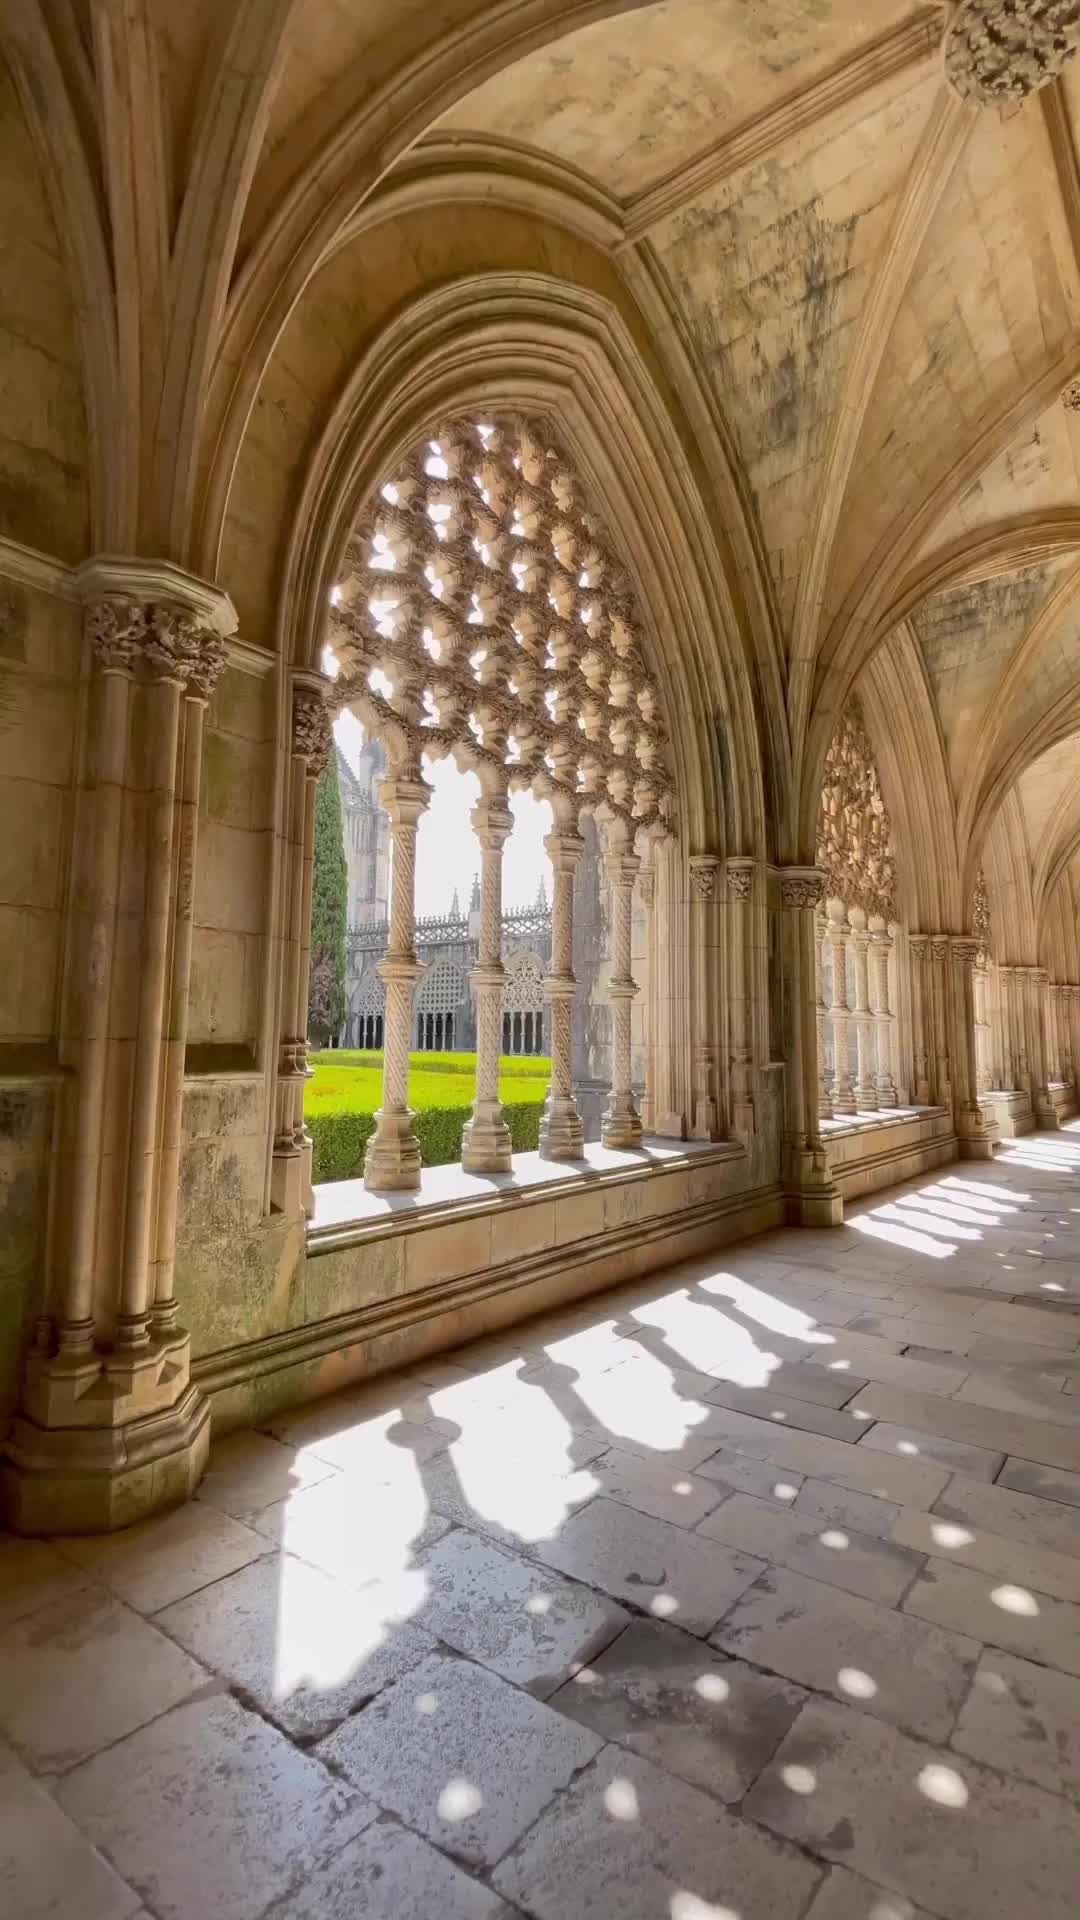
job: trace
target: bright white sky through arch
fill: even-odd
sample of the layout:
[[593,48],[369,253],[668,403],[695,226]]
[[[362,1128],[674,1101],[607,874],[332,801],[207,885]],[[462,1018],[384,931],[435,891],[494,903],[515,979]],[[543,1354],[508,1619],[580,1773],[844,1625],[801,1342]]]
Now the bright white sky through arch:
[[[468,817],[480,790],[474,775],[462,774],[452,760],[424,764],[425,778],[433,788],[433,798],[418,831],[416,874],[416,910],[418,915],[447,914],[456,888],[462,910],[467,912],[474,875],[479,874],[480,854]],[[506,909],[533,905],[542,878],[550,901],[552,889],[551,863],[541,843],[551,828],[550,807],[525,792],[509,798],[515,824],[503,854],[503,902]],[[362,727],[353,714],[344,710],[335,720],[335,738],[348,763],[355,769],[364,737]]]

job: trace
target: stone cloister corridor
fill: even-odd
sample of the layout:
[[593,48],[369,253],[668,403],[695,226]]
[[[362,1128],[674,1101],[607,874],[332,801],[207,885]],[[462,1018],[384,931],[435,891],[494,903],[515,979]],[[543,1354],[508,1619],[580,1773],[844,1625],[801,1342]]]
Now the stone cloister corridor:
[[1080,105],[1080,0],[0,0],[0,1920],[1074,1920],[1080,1903]]
[[1009,1920],[1072,1916],[1080,1868],[1080,1125],[1046,1142],[1029,1136],[981,1168],[954,1167],[872,1198],[828,1234],[781,1229],[220,1441],[192,1504],[108,1538],[0,1543],[0,1777],[5,1803],[5,1914],[209,1920],[482,1920],[522,1913],[549,1920]]

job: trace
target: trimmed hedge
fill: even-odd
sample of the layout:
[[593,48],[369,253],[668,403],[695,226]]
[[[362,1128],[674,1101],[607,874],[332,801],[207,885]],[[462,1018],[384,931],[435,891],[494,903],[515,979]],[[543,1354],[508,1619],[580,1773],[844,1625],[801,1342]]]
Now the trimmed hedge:
[[[382,1097],[381,1054],[331,1050],[313,1057],[315,1072],[305,1091],[305,1122],[313,1142],[313,1178],[317,1183],[356,1177],[362,1172],[364,1152],[374,1128],[374,1113]],[[408,1088],[423,1164],[430,1166],[452,1163],[460,1158],[463,1132],[474,1101],[474,1055],[412,1055]],[[511,1133],[514,1151],[536,1150],[550,1070],[549,1061],[536,1057],[522,1063],[516,1057],[503,1059],[501,1081],[504,1116]]]
[[[306,1124],[313,1141],[313,1179],[318,1183],[357,1177],[361,1172],[367,1143],[375,1127],[372,1113],[338,1110],[307,1115]],[[415,1127],[424,1166],[448,1164],[460,1160],[463,1132],[471,1110],[471,1101],[468,1106],[430,1107],[416,1112]],[[544,1103],[535,1100],[503,1104],[503,1115],[511,1133],[514,1152],[537,1149]]]

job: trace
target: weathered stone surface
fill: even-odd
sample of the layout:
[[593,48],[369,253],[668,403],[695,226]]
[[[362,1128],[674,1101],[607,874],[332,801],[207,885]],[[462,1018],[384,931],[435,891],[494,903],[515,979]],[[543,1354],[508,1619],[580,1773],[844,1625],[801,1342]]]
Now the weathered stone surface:
[[546,1698],[583,1662],[588,1662],[624,1628],[628,1617],[618,1605],[582,1586],[558,1579],[536,1564],[504,1552],[476,1536],[455,1529],[424,1555],[419,1566],[425,1592],[417,1615],[428,1632],[540,1698]]
[[807,1915],[807,1920],[932,1920],[923,1909],[917,1909],[904,1894],[890,1893],[842,1867],[834,1866],[829,1872]]
[[712,1484],[713,1475],[699,1477],[668,1467],[661,1458],[653,1462],[617,1449],[613,1449],[598,1460],[590,1462],[588,1471],[606,1497],[619,1500],[645,1514],[689,1528],[695,1527],[725,1496],[724,1486]]
[[1068,1920],[1075,1909],[1075,1886],[1080,1867],[1080,1812],[1060,1799],[910,1739],[863,1714],[819,1701],[809,1703],[745,1803],[751,1818],[882,1885],[903,1893],[948,1920],[1015,1920],[1019,1914],[1044,1915],[1046,1920]]
[[1036,1463],[1009,1456],[998,1478],[998,1484],[1064,1504],[1080,1506],[1080,1474],[1057,1468],[1044,1467]]
[[361,1914],[364,1920],[512,1920],[512,1911],[498,1895],[460,1869],[415,1834],[382,1817],[346,1845],[305,1883],[272,1908],[267,1920],[357,1920]]
[[890,1606],[899,1599],[921,1565],[921,1557],[882,1538],[800,1516],[796,1509],[784,1512],[772,1504],[736,1493],[700,1525],[701,1534],[760,1557],[770,1564],[782,1566]]
[[65,1542],[65,1554],[95,1579],[140,1612],[150,1614],[234,1572],[268,1551],[268,1542],[252,1529],[198,1501],[189,1506],[110,1536]]
[[739,1662],[708,1653],[698,1641],[672,1628],[637,1620],[552,1697],[551,1705],[616,1744],[628,1747],[656,1765],[729,1802],[739,1800],[748,1789],[791,1724],[805,1697],[803,1690]]
[[1001,1453],[967,1443],[957,1442],[940,1436],[933,1432],[879,1422],[867,1431],[860,1444],[873,1450],[935,1464],[947,1470],[992,1482],[1004,1459]]
[[432,1655],[383,1692],[362,1715],[348,1719],[318,1750],[360,1788],[457,1858],[476,1865],[494,1864],[527,1829],[548,1802],[601,1747],[596,1737],[479,1666],[443,1655]]
[[697,1635],[706,1636],[725,1610],[764,1570],[763,1560],[727,1548],[607,1500],[597,1500],[565,1525],[558,1537],[537,1547],[540,1559],[575,1578],[626,1600]]
[[714,1799],[660,1771],[636,1755],[608,1749],[541,1818],[520,1847],[495,1870],[495,1885],[511,1900],[541,1920],[649,1920],[670,1914],[692,1920],[716,1913],[737,1913],[741,1920],[798,1920],[819,1876],[813,1863],[720,1808]]
[[0,1742],[0,1893],[6,1913],[26,1920],[116,1920],[135,1920],[141,1898],[118,1875],[11,1753]]
[[408,1621],[409,1595],[375,1585],[356,1593],[290,1554],[261,1560],[159,1615],[160,1627],[217,1674],[255,1700],[260,1710],[291,1734],[311,1737],[326,1731],[431,1650],[432,1636]]
[[946,1739],[966,1694],[980,1649],[975,1640],[914,1622],[902,1614],[788,1571],[770,1570],[732,1610],[711,1638],[724,1651],[857,1706],[859,1710],[932,1739]]
[[1028,1586],[951,1565],[940,1559],[929,1559],[903,1602],[904,1611],[1071,1673],[1080,1674],[1080,1606],[1039,1595]]
[[148,1899],[162,1920],[187,1920],[194,1912],[212,1920],[256,1920],[272,1901],[304,1885],[321,1861],[371,1821],[377,1809],[351,1788],[331,1779],[318,1761],[297,1751],[281,1734],[223,1694],[180,1707],[72,1772],[58,1787],[58,1799],[87,1836]]
[[0,1631],[0,1727],[35,1770],[61,1770],[125,1736],[196,1691],[206,1680],[206,1672],[152,1625],[98,1589],[60,1599]]
[[996,1650],[984,1653],[952,1741],[953,1748],[991,1766],[1056,1792],[1080,1799],[1080,1680]]

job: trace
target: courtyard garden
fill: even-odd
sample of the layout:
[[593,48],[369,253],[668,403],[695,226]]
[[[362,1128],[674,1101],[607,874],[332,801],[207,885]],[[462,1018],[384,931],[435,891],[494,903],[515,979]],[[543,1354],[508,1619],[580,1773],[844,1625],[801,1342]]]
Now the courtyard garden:
[[[314,1071],[305,1088],[304,1119],[313,1141],[313,1178],[317,1183],[354,1177],[361,1173],[364,1153],[382,1095],[382,1053],[329,1048],[310,1056]],[[410,1055],[409,1095],[424,1165],[448,1164],[460,1159],[463,1131],[473,1104],[475,1085],[475,1055],[471,1053],[422,1053]],[[535,1056],[504,1056],[500,1066],[500,1096],[515,1152],[537,1148],[541,1117],[550,1077],[550,1060]]]

